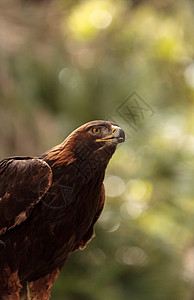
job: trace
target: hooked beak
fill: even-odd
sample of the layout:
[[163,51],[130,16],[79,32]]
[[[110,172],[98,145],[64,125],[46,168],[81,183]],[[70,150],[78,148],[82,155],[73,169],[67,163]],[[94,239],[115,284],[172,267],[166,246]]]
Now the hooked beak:
[[111,125],[111,132],[112,132],[111,134],[104,137],[100,139],[95,140],[98,142],[106,141],[108,142],[117,143],[115,144],[121,143],[125,141],[125,134],[122,128],[118,127],[120,126]]

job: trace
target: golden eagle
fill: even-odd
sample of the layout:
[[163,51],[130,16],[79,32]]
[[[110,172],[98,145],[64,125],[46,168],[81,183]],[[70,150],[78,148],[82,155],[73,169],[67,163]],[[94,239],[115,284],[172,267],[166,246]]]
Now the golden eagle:
[[0,162],[0,289],[0,299],[20,299],[22,291],[27,291],[28,299],[49,300],[50,290],[61,269],[68,257],[73,251],[84,248],[93,235],[93,227],[100,215],[103,208],[105,196],[103,182],[106,167],[118,144],[124,141],[125,137],[124,131],[116,124],[106,121],[92,121],[80,127],[74,131],[59,145],[46,152],[39,157],[13,157],[5,159]]

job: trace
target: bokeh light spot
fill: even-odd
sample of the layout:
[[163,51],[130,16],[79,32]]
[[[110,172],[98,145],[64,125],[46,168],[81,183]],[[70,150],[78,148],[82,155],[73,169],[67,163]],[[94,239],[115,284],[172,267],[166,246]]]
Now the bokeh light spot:
[[190,65],[185,69],[184,76],[186,82],[193,90],[194,88],[194,62],[190,63],[192,64],[188,64]]
[[110,176],[106,178],[104,182],[106,194],[109,197],[117,197],[121,195],[124,192],[125,188],[125,184],[123,180],[120,177],[116,176]]
[[135,219],[139,217],[142,213],[145,207],[146,207],[143,203],[139,203],[135,201],[131,201],[123,203],[120,209],[120,212],[123,218],[128,219],[130,217],[131,219]]
[[140,266],[144,266],[147,262],[147,256],[145,252],[139,247],[122,247],[120,248],[119,248],[116,254],[116,259],[121,263],[123,263],[129,265]]
[[98,222],[99,225],[105,230],[109,232],[114,232],[120,227],[120,223],[121,219],[119,214],[113,211],[105,211],[101,216]]
[[100,29],[104,29],[108,27],[111,24],[112,20],[112,15],[107,11],[102,9],[98,9],[94,11],[90,14],[90,21],[91,25],[95,27],[96,28]]
[[77,69],[73,69],[66,67],[62,69],[59,74],[59,82],[65,87],[67,87],[73,90],[74,90],[81,87],[82,83],[82,81],[79,70]]
[[126,185],[124,196],[123,195],[124,200],[129,201],[133,200],[131,201],[137,200],[135,201],[142,200],[148,200],[152,192],[152,186],[151,182],[137,179],[138,180],[130,180]]

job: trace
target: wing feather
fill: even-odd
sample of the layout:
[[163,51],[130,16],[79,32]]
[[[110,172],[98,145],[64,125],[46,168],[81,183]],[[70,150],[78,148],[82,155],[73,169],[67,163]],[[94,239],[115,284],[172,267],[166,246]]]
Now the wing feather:
[[15,157],[6,159],[0,162],[0,234],[14,227],[27,219],[34,206],[36,205],[48,190],[52,183],[52,171],[50,167],[46,162],[42,160],[37,158],[21,157]]

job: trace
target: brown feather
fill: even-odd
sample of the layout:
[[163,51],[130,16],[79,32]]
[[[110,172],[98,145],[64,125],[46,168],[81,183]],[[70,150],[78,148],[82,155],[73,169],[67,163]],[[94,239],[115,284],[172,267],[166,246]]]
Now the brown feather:
[[98,126],[103,129],[101,135],[110,132],[112,123],[104,121],[96,121],[85,124],[76,130],[61,144],[51,149],[38,158],[22,157],[14,157],[0,161],[0,238],[5,245],[6,249],[1,251],[0,260],[0,271],[2,275],[0,281],[0,299],[12,295],[17,298],[22,286],[27,287],[32,299],[49,299],[50,289],[70,253],[78,249],[84,248],[94,235],[93,228],[102,211],[105,199],[103,181],[106,167],[116,148],[116,143],[106,142],[96,142],[96,136],[91,132],[91,128]]

